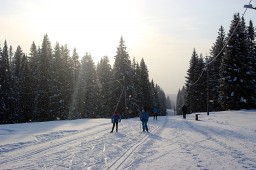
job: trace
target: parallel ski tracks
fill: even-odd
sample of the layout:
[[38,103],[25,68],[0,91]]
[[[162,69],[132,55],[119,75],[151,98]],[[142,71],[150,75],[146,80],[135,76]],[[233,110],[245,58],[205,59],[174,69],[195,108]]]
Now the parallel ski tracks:
[[52,140],[42,142],[20,148],[18,152],[15,149],[15,155],[12,154],[12,151],[5,153],[5,156],[1,158],[0,163],[2,165],[10,163],[12,163],[15,161],[19,161],[24,159],[25,158],[29,158],[34,156],[38,154],[42,154],[44,152],[48,152],[48,151],[53,149],[56,148],[64,147],[64,149],[66,148],[67,144],[70,145],[75,143],[79,144],[81,141],[81,139],[85,140],[86,138],[87,137],[96,133],[97,134],[102,133],[106,133],[106,126],[109,126],[109,124],[105,124],[107,125],[102,126],[100,130],[94,131],[93,131],[86,129],[81,131],[81,132],[73,134],[60,138]]
[[[136,144],[132,146],[127,150],[124,152],[122,156],[121,156],[110,165],[107,168],[107,170],[108,170],[125,169],[121,167],[128,159],[137,148],[141,146],[144,142],[146,142],[149,136],[148,134],[145,134],[143,138],[141,138],[141,140]],[[153,129],[150,133],[152,133],[158,130],[159,128],[160,130],[160,127],[164,126],[164,125],[166,122],[166,117],[165,120],[163,124],[160,124]]]

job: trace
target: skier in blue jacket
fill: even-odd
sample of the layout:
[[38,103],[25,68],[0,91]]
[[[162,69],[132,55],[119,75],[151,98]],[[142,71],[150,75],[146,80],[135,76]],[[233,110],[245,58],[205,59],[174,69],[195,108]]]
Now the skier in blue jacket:
[[147,124],[149,117],[149,115],[147,107],[144,107],[143,110],[140,115],[140,119],[142,122],[143,133],[144,131],[145,133],[145,129],[148,133],[148,128]]
[[112,131],[109,133],[113,133],[113,131],[116,125],[116,132],[118,132],[118,122],[122,121],[121,120],[121,118],[118,113],[119,112],[115,112],[113,116],[112,117],[112,122],[113,124]]
[[155,119],[157,120],[158,113],[159,111],[157,107],[156,106],[153,108],[154,118]]

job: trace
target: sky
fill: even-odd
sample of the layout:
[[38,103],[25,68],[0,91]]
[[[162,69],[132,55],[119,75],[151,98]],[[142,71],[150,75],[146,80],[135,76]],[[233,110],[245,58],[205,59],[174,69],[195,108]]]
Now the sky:
[[[178,90],[181,89],[185,82],[185,78],[189,65],[189,61],[195,48],[198,54],[208,55],[211,48],[216,39],[221,24],[227,33],[234,14],[238,12],[242,15],[245,10],[244,5],[249,3],[250,0],[186,0],[182,1],[176,0],[68,0],[0,0],[0,43],[2,47],[5,39],[9,45],[13,45],[14,52],[19,44],[25,53],[29,54],[31,44],[34,41],[37,46],[41,46],[44,34],[48,34],[53,48],[58,41],[61,45],[67,45],[71,52],[76,48],[81,59],[86,52],[90,53],[96,65],[103,56],[108,56],[110,60],[111,64],[113,64],[120,38],[123,37],[131,60],[134,58],[139,62],[143,58],[148,67],[150,78],[163,89],[166,94],[177,94]],[[248,9],[244,15],[247,25],[250,18],[256,26],[256,10]],[[256,0],[252,0],[251,3],[256,7]]]
[[[186,170],[184,169],[195,170],[210,169],[217,170],[241,170],[256,169],[256,127],[255,123],[256,119],[256,110],[242,110],[236,111],[211,112],[209,116],[205,113],[200,113],[199,121],[194,121],[195,114],[188,114],[186,120],[182,120],[182,115],[174,116],[159,116],[157,121],[150,117],[148,122],[149,132],[142,132],[141,125],[139,118],[124,119],[119,123],[118,132],[109,133],[112,127],[111,119],[86,119],[40,122],[0,125],[0,158],[1,170],[17,169],[20,170],[35,169],[56,170],[54,169],[68,170],[72,169],[77,170],[83,169],[88,170],[114,170],[118,169],[133,170]],[[166,111],[171,114],[172,110]]]

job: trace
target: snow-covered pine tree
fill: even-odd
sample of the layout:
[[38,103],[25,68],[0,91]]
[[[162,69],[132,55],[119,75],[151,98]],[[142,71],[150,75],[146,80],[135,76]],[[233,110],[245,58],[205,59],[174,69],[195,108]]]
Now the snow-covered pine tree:
[[68,117],[69,111],[69,106],[71,102],[72,93],[73,87],[72,80],[73,82],[72,68],[73,70],[73,63],[72,59],[70,55],[70,50],[69,50],[67,45],[62,45],[61,48],[61,69],[60,67],[61,73],[61,81],[60,79],[61,85],[60,89],[62,93],[62,99],[60,102],[63,107],[63,111],[61,114],[61,118],[65,119]]
[[35,100],[36,104],[36,110],[35,117],[36,121],[43,121],[52,120],[52,116],[50,115],[49,114],[49,97],[52,96],[51,92],[50,83],[52,80],[51,74],[52,74],[51,70],[52,58],[52,48],[47,34],[46,34],[43,39],[42,46],[39,55],[39,59],[37,71],[38,71],[38,77],[36,77],[36,81],[35,79],[37,85],[36,90],[36,96]]
[[143,106],[151,107],[152,106],[152,102],[150,92],[150,87],[149,76],[147,67],[143,58],[142,57],[140,64],[140,79],[139,83],[140,81],[141,93],[140,91],[141,95],[141,99],[140,99],[142,106]]
[[2,51],[0,50],[0,91],[1,95],[0,102],[0,114],[1,112],[0,119],[1,123],[12,123],[13,121],[13,117],[12,112],[13,114],[12,105],[12,99],[11,92],[12,94],[11,83],[11,78],[10,67],[7,42],[5,39],[3,50]]
[[176,114],[178,115],[182,115],[182,108],[184,104],[188,106],[188,105],[185,101],[187,89],[186,91],[185,87],[184,85],[180,91],[180,88],[177,94],[176,105]]
[[210,64],[207,66],[209,70],[209,99],[211,100],[209,109],[212,110],[216,111],[221,110],[221,107],[218,101],[219,96],[218,96],[219,78],[220,80],[219,72],[219,68],[221,64],[221,61],[223,57],[224,53],[223,49],[225,45],[226,41],[225,36],[225,32],[223,26],[221,26],[219,30],[218,35],[216,41],[213,45],[211,50],[210,51],[211,56],[209,59]]
[[70,89],[72,90],[71,97],[69,104],[69,108],[68,119],[72,119],[79,118],[80,116],[80,114],[78,110],[78,103],[79,83],[79,79],[80,69],[81,64],[79,60],[79,56],[76,51],[76,49],[73,49],[73,53],[71,59],[71,79],[70,83],[72,88]]
[[195,91],[199,88],[196,88],[197,84],[193,84],[196,82],[200,75],[200,72],[198,72],[197,67],[199,60],[198,54],[197,54],[195,49],[194,49],[190,60],[190,64],[189,68],[187,72],[186,81],[186,89],[188,90],[186,98],[187,104],[190,109],[190,111],[194,112],[196,111],[197,99],[198,96],[195,95],[199,92]]
[[252,20],[250,20],[249,25],[247,29],[248,37],[247,36],[248,52],[248,61],[247,63],[248,71],[247,73],[250,78],[249,77],[248,83],[249,89],[247,90],[251,92],[248,93],[248,108],[256,108],[256,51],[255,34],[255,29],[253,25]]
[[160,86],[156,84],[155,88],[158,96],[158,101],[159,105],[158,109],[159,107],[159,114],[165,116],[166,114],[166,96],[163,90]]
[[29,67],[28,57],[25,55],[23,55],[21,60],[20,77],[19,84],[20,82],[20,106],[21,110],[19,120],[19,122],[28,122],[32,121],[32,113],[34,98],[33,84],[33,79],[31,70]]
[[159,91],[158,93],[157,85],[155,85],[154,80],[151,80],[150,87],[151,85],[150,89],[151,87],[151,94],[152,106],[156,106],[156,107],[160,108]]
[[98,113],[96,113],[99,103],[97,103],[98,93],[97,81],[96,74],[96,69],[93,61],[90,54],[86,53],[81,62],[81,70],[79,78],[79,84],[78,89],[79,87],[78,101],[79,99],[78,106],[78,110],[82,117],[90,117]]
[[132,71],[130,58],[128,53],[126,50],[125,42],[124,41],[122,37],[121,36],[119,43],[119,47],[118,45],[116,54],[117,53],[115,57],[115,61],[113,67],[113,71],[114,79],[119,81],[114,84],[115,89],[114,96],[117,104],[119,97],[122,92],[122,91],[124,87],[124,91],[123,96],[120,101],[118,107],[118,111],[124,114],[123,117],[129,117],[128,113],[126,112],[128,111],[127,104],[127,96],[129,96],[128,89],[131,84],[132,86],[131,79]]
[[64,93],[63,89],[62,90],[64,84],[63,83],[63,69],[62,69],[64,64],[62,61],[61,55],[61,51],[59,43],[57,42],[54,48],[52,60],[52,66],[51,70],[52,70],[51,74],[52,80],[50,83],[50,86],[51,96],[49,96],[49,115],[51,115],[51,119],[55,120],[58,119],[63,119],[64,117],[63,112],[64,114],[64,99],[63,96],[65,95],[63,94],[68,92],[67,89]]
[[169,109],[173,109],[173,105],[171,100],[169,96],[167,96],[166,101],[166,108]]
[[202,55],[201,53],[198,59],[198,63],[196,65],[194,74],[195,74],[197,78],[199,78],[201,74],[201,77],[194,86],[194,92],[193,90],[194,95],[195,99],[194,97],[195,103],[194,104],[194,108],[196,112],[203,112],[207,110],[207,77],[205,67],[205,63]]
[[109,62],[109,58],[106,56],[104,56],[97,65],[97,86],[99,87],[98,106],[98,113],[100,116],[101,117],[110,118],[112,115],[114,111],[115,101],[113,101],[113,95],[112,97],[113,89],[113,79],[112,68]]
[[249,93],[252,91],[248,91],[249,87],[250,86],[248,82],[252,78],[247,74],[248,70],[247,66],[248,62],[248,52],[247,37],[245,24],[243,17],[241,20],[239,13],[238,13],[233,16],[233,18],[227,38],[228,40],[227,47],[224,54],[220,68],[220,86],[219,91],[220,103],[222,107],[226,110],[231,109],[242,109],[247,108],[249,97]]
[[11,64],[12,82],[12,90],[13,88],[12,99],[13,115],[14,117],[12,118],[16,121],[14,122],[19,121],[20,117],[21,117],[20,113],[22,112],[21,105],[21,90],[22,92],[21,85],[21,62],[24,54],[20,46],[18,46],[14,55],[14,57]]
[[33,80],[30,88],[31,90],[31,97],[33,100],[32,105],[32,110],[31,117],[32,115],[31,121],[36,121],[37,119],[37,103],[37,99],[36,97],[38,96],[37,91],[37,85],[39,73],[39,60],[40,48],[37,49],[37,48],[34,42],[33,42],[30,48],[30,54],[28,58],[29,63],[29,67],[31,71],[31,76],[32,80]]
[[129,115],[131,115],[131,117],[136,117],[140,111],[142,106],[141,102],[140,102],[142,94],[140,93],[142,92],[140,84],[140,67],[139,63],[135,60],[135,58],[134,56],[132,63],[132,73],[131,77],[132,81],[132,85],[128,87],[130,87],[130,93],[131,93],[128,97],[128,106],[130,111]]

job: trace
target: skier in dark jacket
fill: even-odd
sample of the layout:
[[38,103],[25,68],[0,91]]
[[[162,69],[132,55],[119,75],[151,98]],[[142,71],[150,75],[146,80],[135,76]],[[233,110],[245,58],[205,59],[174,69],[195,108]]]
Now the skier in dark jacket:
[[183,105],[182,109],[183,115],[183,119],[186,119],[186,115],[187,109],[186,105]]
[[156,106],[153,108],[154,118],[155,119],[157,120],[158,113],[159,111],[157,107]]
[[149,115],[147,107],[144,107],[143,110],[140,115],[140,119],[142,122],[143,133],[144,131],[145,133],[145,129],[148,133],[148,128],[147,124],[149,117]]
[[109,133],[113,133],[113,131],[116,125],[116,132],[118,132],[118,122],[122,121],[121,120],[121,118],[118,113],[119,112],[115,112],[113,116],[112,117],[112,122],[113,124],[112,131]]

